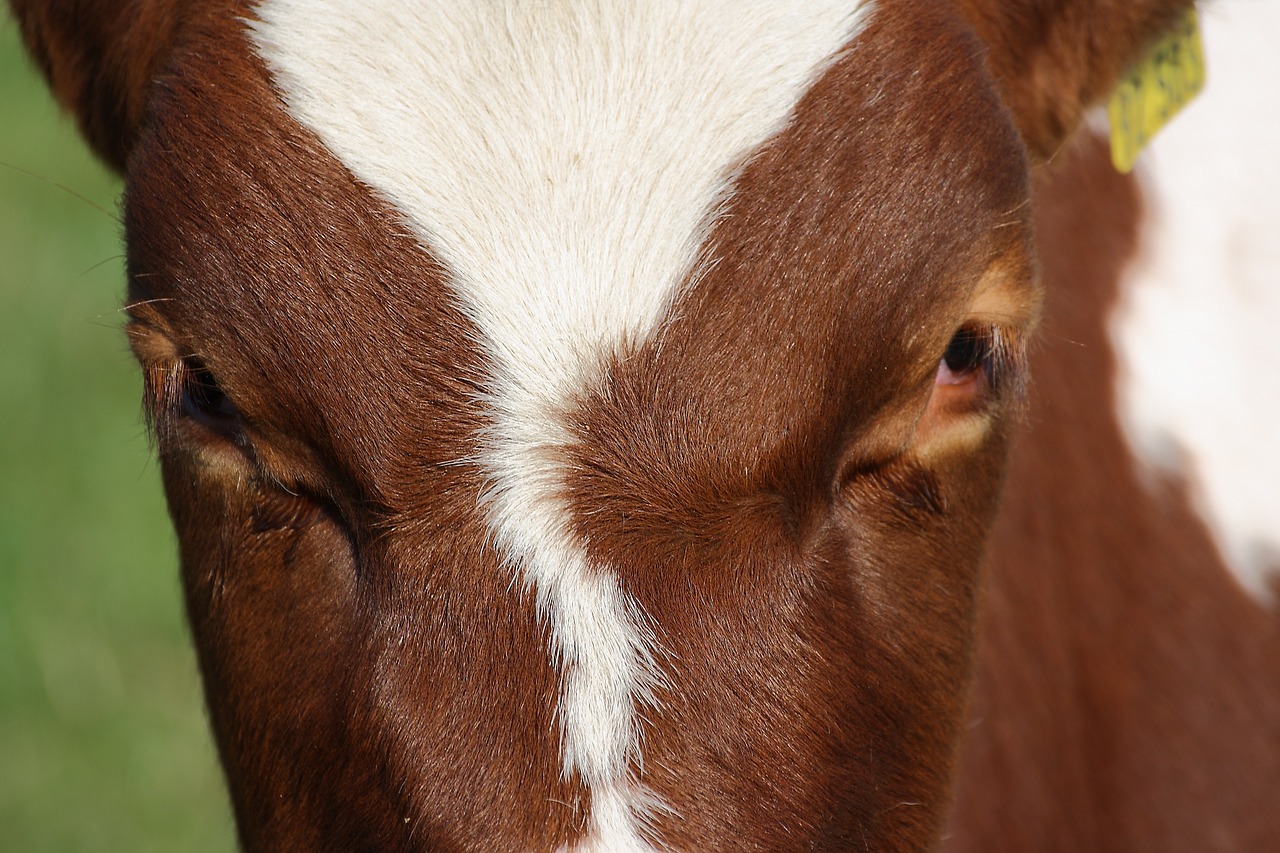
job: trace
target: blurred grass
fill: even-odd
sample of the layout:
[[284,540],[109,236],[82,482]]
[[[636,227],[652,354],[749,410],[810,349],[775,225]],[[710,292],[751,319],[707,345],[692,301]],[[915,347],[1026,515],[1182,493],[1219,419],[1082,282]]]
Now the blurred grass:
[[124,276],[115,205],[120,183],[86,153],[69,119],[59,114],[19,47],[15,24],[0,11],[0,849],[10,851],[228,851],[234,849],[228,806],[204,718],[194,659],[183,619],[174,544],[139,409],[140,383],[120,330]]

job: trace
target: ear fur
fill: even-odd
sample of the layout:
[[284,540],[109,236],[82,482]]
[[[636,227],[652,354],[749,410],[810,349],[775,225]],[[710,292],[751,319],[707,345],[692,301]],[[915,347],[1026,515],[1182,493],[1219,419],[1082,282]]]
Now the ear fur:
[[182,3],[168,0],[8,0],[26,44],[60,103],[75,115],[82,133],[96,153],[113,168],[121,172],[145,112],[148,90],[177,28]]
[[1193,5],[1193,0],[957,0],[958,5],[989,49],[989,67],[1001,85],[1005,99],[1033,159],[1042,162],[1051,158],[1079,123],[1085,110],[1108,94],[1127,67],[1141,58],[1150,43],[1166,31]]

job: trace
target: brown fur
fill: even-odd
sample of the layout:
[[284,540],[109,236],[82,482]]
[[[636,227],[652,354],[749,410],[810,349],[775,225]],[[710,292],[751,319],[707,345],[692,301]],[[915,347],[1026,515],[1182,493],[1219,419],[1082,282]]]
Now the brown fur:
[[1138,247],[1141,200],[1134,180],[1115,174],[1102,141],[1087,139],[1065,156],[1060,168],[1042,176],[1037,192],[1037,229],[1049,306],[1033,359],[1035,382],[1031,422],[1018,441],[989,563],[975,716],[947,850],[1250,851],[1271,849],[1280,843],[1280,812],[1274,806],[1280,768],[1280,621],[1239,589],[1178,482],[1144,482],[1120,432],[1112,396],[1116,367],[1105,324],[1118,295],[1119,278]]
[[[955,20],[923,5],[879,14],[853,52],[802,101],[795,124],[748,167],[706,253],[716,261],[680,303],[658,339],[617,363],[604,388],[584,403],[572,498],[593,558],[615,569],[654,623],[674,676],[646,730],[644,778],[681,818],[660,821],[660,838],[683,850],[920,849],[936,834],[946,806],[953,749],[965,706],[975,565],[998,485],[1004,428],[998,424],[981,451],[924,462],[912,458],[915,424],[926,404],[939,354],[965,317],[981,274],[994,259],[1026,239],[1016,214],[1027,194],[1018,143],[988,87],[978,49]],[[898,54],[919,57],[909,70],[891,60]],[[900,427],[896,423],[905,399],[910,415]]]
[[[995,515],[1021,389],[1018,344],[1037,314],[1028,162],[1051,158],[1098,95],[1183,2],[882,0],[859,44],[804,97],[792,126],[749,161],[706,247],[697,285],[685,288],[655,340],[630,346],[574,405],[565,494],[592,561],[615,572],[652,622],[667,683],[646,718],[641,779],[672,808],[654,823],[657,839],[683,850],[918,850],[938,845],[957,779],[947,850],[1265,849],[1280,837],[1266,794],[1280,779],[1277,621],[1235,590],[1178,483],[1145,486],[1116,429],[1104,319],[1136,234],[1140,200],[1087,143],[1036,184],[1035,225],[1051,308],[1037,349],[1030,426],[1020,434],[1004,509]],[[152,387],[166,488],[182,546],[184,581],[212,719],[246,848],[257,850],[552,850],[582,836],[592,804],[580,779],[561,779],[555,713],[560,678],[531,598],[486,537],[475,457],[489,415],[480,401],[490,372],[440,267],[390,211],[284,112],[239,29],[245,3],[12,3],[33,52],[101,155],[124,169],[133,344]],[[934,386],[933,373],[955,330],[974,322],[1002,327],[994,370],[954,387]],[[200,362],[236,407],[225,422],[193,416],[181,385]],[[976,721],[959,768],[980,609]],[[978,593],[981,555],[994,524],[985,598]]]
[[1139,57],[1155,36],[1166,31],[1191,3],[1182,0],[957,0],[983,42],[990,46],[990,64],[1032,156],[1041,161],[1051,158],[1079,123],[1085,108],[1107,97],[1118,75]]
[[282,113],[240,34],[221,25],[225,11],[191,34],[203,49],[166,75],[151,121],[131,157],[125,202],[136,351],[147,367],[191,352],[200,356],[241,412],[246,449],[170,411],[157,414],[174,422],[159,433],[166,488],[183,547],[184,581],[209,704],[244,844],[249,849],[551,850],[577,833],[589,805],[578,782],[561,782],[553,709],[558,690],[544,625],[487,542],[477,510],[480,480],[474,469],[449,463],[475,453],[475,434],[483,418],[474,399],[485,373],[468,341],[475,335],[448,296],[438,270],[388,210]]
[[116,170],[122,170],[148,109],[151,84],[175,39],[189,7],[178,0],[124,0],[115,3],[102,0],[54,0],[40,3],[9,0],[26,43],[59,102],[77,117],[82,133],[98,155]]

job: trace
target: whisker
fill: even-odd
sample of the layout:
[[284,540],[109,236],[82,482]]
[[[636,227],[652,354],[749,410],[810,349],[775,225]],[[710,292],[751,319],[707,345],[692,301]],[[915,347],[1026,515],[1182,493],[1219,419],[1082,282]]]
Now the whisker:
[[113,261],[121,260],[125,257],[124,254],[116,254],[105,258],[82,271],[79,275],[82,277],[86,276],[103,266]]
[[123,222],[117,214],[108,210],[82,194],[59,182],[28,170],[6,161],[0,160],[0,165],[11,170],[47,184],[56,188],[81,201],[106,216],[118,225],[123,226]]
[[165,297],[161,298],[154,298],[139,300],[127,303],[116,309],[117,312],[129,312],[136,308],[152,304],[156,304],[174,301],[173,297]]

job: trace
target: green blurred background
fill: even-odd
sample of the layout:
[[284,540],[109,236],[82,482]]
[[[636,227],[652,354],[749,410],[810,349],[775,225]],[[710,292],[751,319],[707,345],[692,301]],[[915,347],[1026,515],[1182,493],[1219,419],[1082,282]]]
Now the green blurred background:
[[174,544],[140,410],[140,382],[121,331],[124,281],[116,207],[120,183],[91,158],[21,52],[15,23],[0,10],[0,851],[229,851],[235,849],[228,807],[206,727],[195,664],[183,618]]

